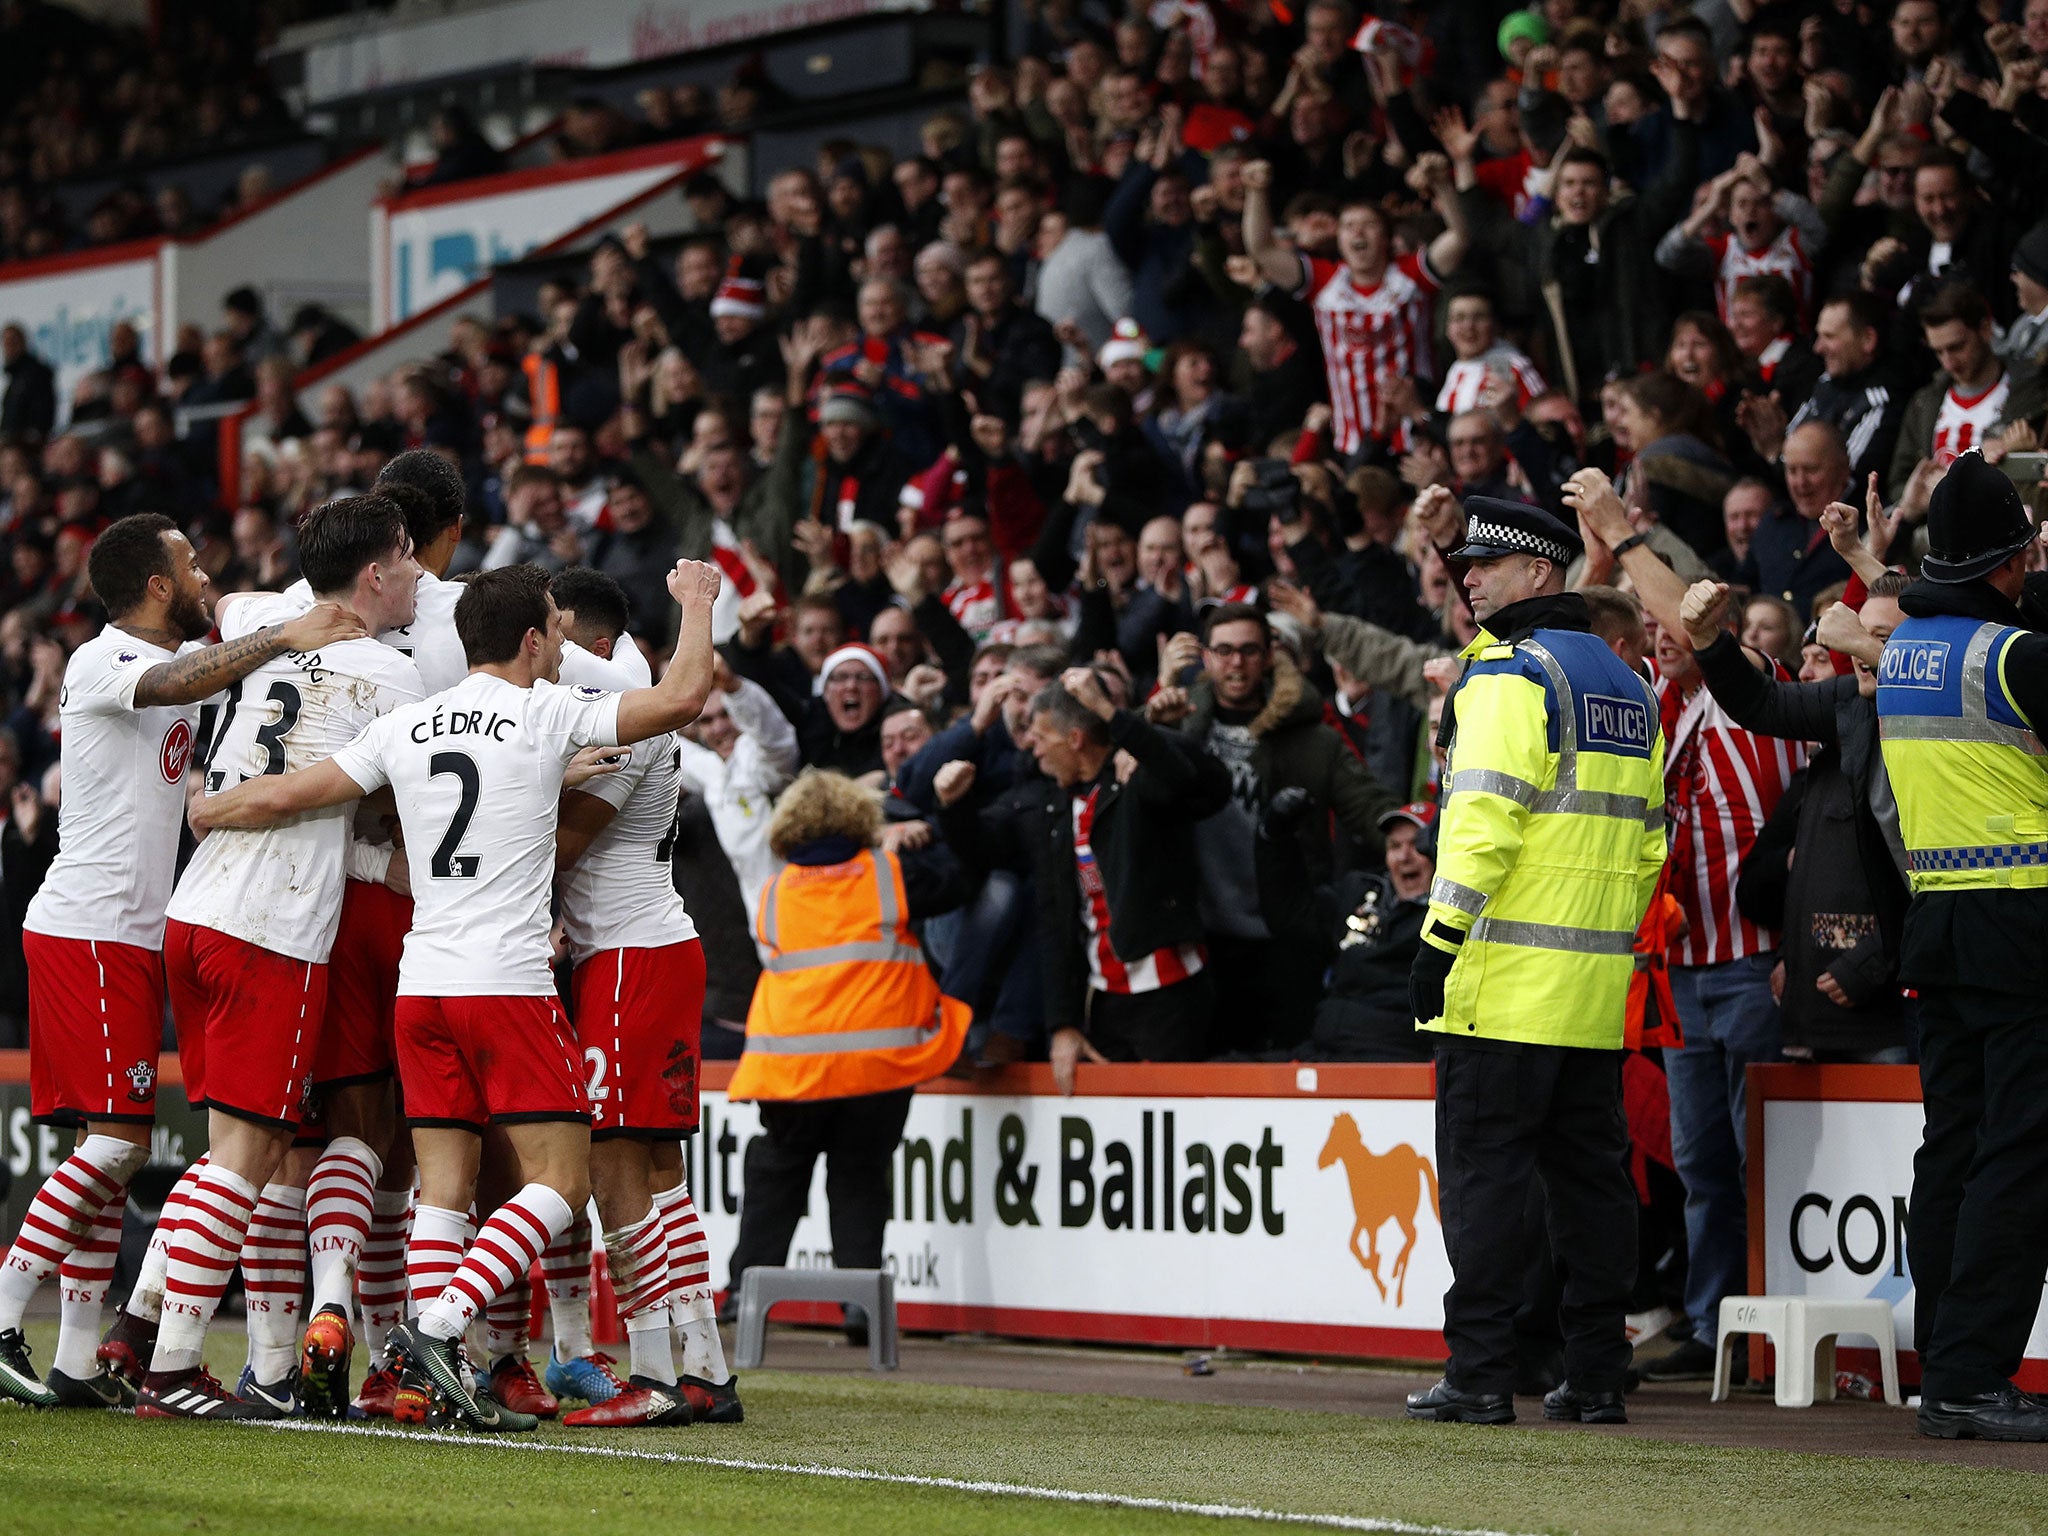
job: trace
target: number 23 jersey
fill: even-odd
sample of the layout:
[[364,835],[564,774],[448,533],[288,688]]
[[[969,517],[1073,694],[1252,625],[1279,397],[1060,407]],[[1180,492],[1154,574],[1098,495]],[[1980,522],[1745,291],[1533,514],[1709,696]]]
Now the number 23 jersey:
[[[328,759],[378,717],[421,698],[424,690],[412,660],[370,638],[277,656],[207,703],[202,712],[197,760],[207,794],[218,794],[256,777],[303,769]],[[326,962],[339,922],[350,825],[356,808],[353,803],[301,815],[285,825],[258,831],[216,831],[200,842],[167,907],[167,917],[206,927],[295,960]],[[221,626],[224,641],[295,617],[304,606],[277,595],[244,597],[230,606]]]
[[368,793],[389,783],[394,793],[407,847],[415,915],[400,961],[399,996],[553,996],[549,931],[559,800],[567,762],[584,745],[615,745],[619,694],[588,686],[521,688],[488,673],[474,672],[453,688],[387,715],[334,755],[333,761]]

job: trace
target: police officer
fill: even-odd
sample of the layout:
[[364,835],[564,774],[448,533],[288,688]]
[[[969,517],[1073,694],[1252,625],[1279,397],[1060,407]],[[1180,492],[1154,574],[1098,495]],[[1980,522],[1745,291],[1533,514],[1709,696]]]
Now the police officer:
[[1904,928],[1899,981],[1920,993],[1920,1067],[1926,1119],[1914,1172],[1907,1251],[1916,1288],[1914,1341],[1924,1369],[1919,1432],[1937,1437],[2048,1441],[2048,1408],[2013,1387],[2048,1271],[2048,945],[2048,763],[2039,735],[2048,718],[2048,637],[2024,629],[2019,606],[2028,549],[2037,535],[2010,480],[1973,450],[1957,459],[1933,492],[1928,515],[1929,552],[1918,580],[1898,600],[1907,617],[1885,646],[1877,694],[1883,754],[1898,807],[1913,894]]
[[1665,859],[1660,716],[1649,686],[1591,632],[1587,603],[1564,590],[1566,567],[1584,548],[1575,532],[1540,509],[1478,496],[1466,501],[1466,540],[1451,556],[1469,562],[1463,580],[1482,631],[1464,654],[1471,664],[1445,707],[1446,792],[1429,913],[1410,983],[1417,1026],[1437,1033],[1436,1138],[1444,1231],[1454,1279],[1445,1299],[1446,1377],[1407,1399],[1409,1417],[1477,1423],[1512,1422],[1516,1359],[1515,1316],[1524,1296],[1525,1216],[1539,1176],[1553,1250],[1568,1262],[1563,1294],[1565,1379],[1543,1399],[1546,1418],[1625,1423],[1624,1383],[1631,1357],[1623,1320],[1636,1269],[1635,1198],[1627,1173],[1620,1061],[1634,937]]

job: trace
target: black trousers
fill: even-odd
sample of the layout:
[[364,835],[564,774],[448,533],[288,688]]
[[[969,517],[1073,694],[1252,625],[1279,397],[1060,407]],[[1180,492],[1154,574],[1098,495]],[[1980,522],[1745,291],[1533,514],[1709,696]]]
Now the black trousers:
[[1527,1303],[1534,1256],[1526,1233],[1539,1183],[1551,1251],[1563,1269],[1561,1313],[1566,1381],[1589,1392],[1621,1389],[1631,1357],[1624,1320],[1636,1265],[1636,1199],[1626,1168],[1628,1141],[1621,1091],[1621,1053],[1460,1038],[1437,1045],[1436,1127],[1442,1222],[1454,1279],[1445,1297],[1445,1336],[1451,1353],[1446,1376],[1461,1391],[1510,1393],[1516,1382],[1517,1316]]
[[1923,1366],[1923,1390],[1929,1397],[1954,1398],[1997,1389],[2019,1369],[2048,1270],[2048,999],[1943,987],[1920,997],[1920,1066],[1926,1119],[1922,1145],[1915,1157],[1907,1252],[1916,1289],[1914,1342]]
[[1216,1000],[1215,981],[1207,968],[1184,980],[1149,992],[1129,994],[1090,992],[1087,1034],[1090,1042],[1112,1062],[1180,1062],[1205,1060],[1211,1057]]
[[837,1099],[761,1103],[762,1136],[749,1142],[745,1154],[740,1231],[732,1255],[729,1286],[736,1293],[745,1270],[755,1265],[780,1266],[786,1263],[795,1228],[805,1213],[815,1162],[820,1153],[826,1157],[826,1194],[835,1268],[882,1268],[884,1231],[892,1210],[891,1161],[900,1141],[914,1090],[908,1089]]

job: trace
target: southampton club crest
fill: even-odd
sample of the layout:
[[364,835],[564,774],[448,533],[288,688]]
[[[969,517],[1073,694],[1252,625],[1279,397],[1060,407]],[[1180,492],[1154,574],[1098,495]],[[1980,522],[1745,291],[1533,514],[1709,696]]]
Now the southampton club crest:
[[125,1070],[125,1075],[131,1085],[128,1096],[132,1102],[145,1105],[153,1099],[157,1078],[157,1069],[146,1060],[139,1060]]

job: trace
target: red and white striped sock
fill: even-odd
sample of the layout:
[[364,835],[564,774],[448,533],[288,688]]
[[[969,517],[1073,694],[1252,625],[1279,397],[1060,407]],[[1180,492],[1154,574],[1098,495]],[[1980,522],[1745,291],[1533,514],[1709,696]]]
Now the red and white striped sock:
[[574,1213],[559,1193],[542,1184],[530,1183],[501,1206],[478,1232],[462,1264],[439,1298],[422,1309],[419,1326],[428,1337],[457,1339],[484,1308],[529,1269],[553,1240],[569,1226]]
[[628,1336],[632,1374],[674,1385],[676,1378],[670,1330],[671,1282],[668,1239],[661,1211],[654,1207],[636,1224],[605,1235],[605,1246],[618,1309]]
[[152,1374],[177,1373],[199,1367],[204,1339],[240,1253],[259,1198],[258,1190],[246,1179],[226,1167],[209,1163],[195,1182],[170,1243],[161,1323],[151,1367]]
[[411,1190],[375,1190],[369,1227],[356,1272],[356,1297],[361,1309],[361,1328],[364,1344],[373,1359],[382,1357],[390,1330],[405,1320],[408,1299],[407,1248],[412,1209]]
[[716,1320],[716,1309],[710,1275],[708,1242],[686,1180],[672,1188],[656,1192],[653,1199],[668,1238],[672,1282],[671,1320],[682,1348],[682,1374],[718,1385],[729,1377]]
[[26,1212],[14,1243],[0,1263],[0,1333],[19,1328],[29,1300],[93,1228],[102,1210],[124,1193],[129,1180],[147,1158],[147,1148],[113,1137],[90,1135],[44,1182]]
[[551,1243],[541,1257],[540,1268],[549,1299],[554,1352],[557,1359],[567,1360],[594,1354],[589,1309],[591,1265],[591,1227],[587,1210],[575,1211],[572,1224]]
[[488,1363],[494,1365],[500,1360],[513,1356],[525,1357],[529,1348],[531,1327],[532,1291],[529,1272],[522,1272],[504,1292],[490,1302],[484,1313],[484,1344]]
[[474,1231],[469,1214],[421,1204],[414,1207],[411,1235],[406,1252],[406,1275],[409,1294],[408,1314],[416,1318],[441,1295],[459,1268]]
[[174,1185],[161,1208],[134,1285],[124,1308],[127,1313],[149,1322],[157,1322],[161,1318],[170,1244],[182,1217],[182,1208],[208,1163],[207,1155],[203,1155],[187,1168]]
[[240,1252],[247,1306],[248,1364],[258,1383],[272,1384],[290,1375],[298,1357],[308,1265],[308,1191],[296,1187],[274,1183],[264,1188]]
[[60,1268],[61,1306],[60,1333],[51,1368],[75,1379],[91,1377],[98,1369],[95,1358],[104,1303],[118,1257],[126,1199],[115,1199],[104,1206],[90,1233],[72,1249]]
[[329,1306],[347,1310],[353,1291],[354,1279],[373,1218],[376,1183],[382,1171],[382,1161],[367,1144],[351,1136],[332,1140],[315,1164],[306,1186],[306,1211],[314,1310]]

